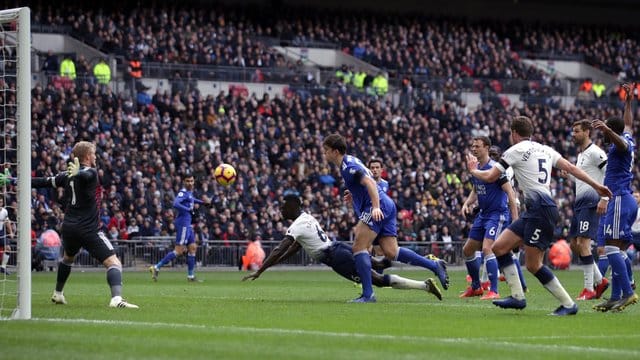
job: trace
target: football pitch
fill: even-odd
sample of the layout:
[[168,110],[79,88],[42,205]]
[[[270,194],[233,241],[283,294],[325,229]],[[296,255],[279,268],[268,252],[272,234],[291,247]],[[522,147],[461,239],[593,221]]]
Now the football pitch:
[[[241,282],[244,271],[200,271],[201,283],[187,283],[185,271],[162,271],[158,282],[152,282],[148,272],[125,271],[124,296],[141,309],[114,309],[108,307],[109,294],[104,272],[74,269],[65,290],[68,305],[54,305],[49,300],[55,281],[56,273],[33,273],[32,321],[0,321],[0,359],[11,359],[348,359],[640,359],[640,304],[629,307],[623,313],[598,313],[590,308],[598,301],[579,302],[580,311],[577,316],[559,318],[546,315],[558,306],[556,300],[528,273],[528,306],[524,311],[502,310],[479,298],[459,299],[458,295],[466,286],[463,270],[450,271],[452,285],[441,302],[426,292],[412,290],[376,289],[378,304],[348,304],[346,300],[356,297],[360,289],[327,270],[283,270],[275,267],[253,282]],[[576,296],[582,288],[582,271],[573,270],[555,272],[572,296]],[[390,271],[416,280],[430,275],[425,271]],[[500,283],[502,296],[509,295],[506,283]]]

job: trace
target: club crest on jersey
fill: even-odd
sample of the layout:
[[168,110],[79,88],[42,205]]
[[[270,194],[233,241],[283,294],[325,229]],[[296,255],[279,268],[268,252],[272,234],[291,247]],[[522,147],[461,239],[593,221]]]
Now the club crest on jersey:
[[356,169],[352,168],[350,169],[349,170],[350,175],[351,174],[355,174],[356,173]]

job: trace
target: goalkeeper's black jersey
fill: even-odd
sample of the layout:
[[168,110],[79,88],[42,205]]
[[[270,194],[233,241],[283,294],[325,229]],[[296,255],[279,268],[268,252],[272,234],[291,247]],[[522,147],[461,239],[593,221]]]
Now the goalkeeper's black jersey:
[[61,173],[53,177],[32,179],[32,187],[36,188],[49,187],[64,187],[64,197],[61,201],[65,210],[64,225],[73,227],[79,230],[94,231],[98,231],[99,207],[102,196],[102,188],[99,182],[98,171],[94,168],[82,166],[77,175],[71,178],[65,173]]

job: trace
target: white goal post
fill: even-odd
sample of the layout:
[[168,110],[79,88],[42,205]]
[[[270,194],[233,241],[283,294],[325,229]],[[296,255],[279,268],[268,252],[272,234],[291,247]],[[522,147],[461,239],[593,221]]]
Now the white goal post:
[[[4,274],[0,307],[10,313],[10,319],[31,319],[31,142],[31,40],[30,9],[25,7],[0,11],[0,36],[2,40],[0,76],[3,81],[0,90],[3,108],[0,129],[4,136],[12,138],[3,142],[3,170],[8,169],[17,180],[17,184],[6,186],[2,194],[6,200],[9,194],[14,205],[5,202],[5,206],[15,212],[17,245],[15,260],[17,274],[11,275]],[[14,94],[16,103],[11,100]],[[14,189],[10,194],[8,188]],[[7,318],[1,314],[0,318]]]

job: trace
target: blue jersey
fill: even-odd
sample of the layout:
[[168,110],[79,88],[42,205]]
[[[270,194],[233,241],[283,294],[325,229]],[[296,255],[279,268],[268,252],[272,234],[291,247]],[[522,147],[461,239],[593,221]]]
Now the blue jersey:
[[608,157],[607,168],[605,172],[604,185],[610,189],[614,196],[618,195],[629,194],[631,193],[631,182],[633,178],[632,170],[634,159],[635,144],[630,133],[624,132],[621,137],[627,143],[627,150],[623,152],[618,150],[614,144],[611,144],[608,149]]
[[[373,179],[370,170],[364,165],[360,159],[350,155],[345,155],[342,162],[341,169],[341,174],[347,188],[352,195],[354,210],[358,218],[364,210],[370,208],[372,205],[366,186],[362,185],[361,181],[364,176],[369,177]],[[379,186],[378,188],[379,195],[382,192]]]
[[173,205],[174,208],[177,209],[177,215],[175,221],[176,228],[183,227],[190,227],[192,218],[191,213],[194,207],[194,203],[202,204],[202,200],[195,199],[191,191],[187,191],[186,189],[182,188],[174,200]]
[[[508,182],[508,178],[504,172],[497,181],[491,183],[487,183],[474,177],[470,178],[477,196],[480,210],[480,215],[488,215],[494,213],[502,213],[508,210],[508,196],[502,188],[503,185]],[[479,170],[484,170],[491,169],[496,162],[491,160],[483,166],[479,166]]]
[[382,192],[387,193],[389,189],[389,183],[385,180],[381,178],[377,183],[378,188],[382,191]]

